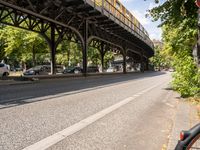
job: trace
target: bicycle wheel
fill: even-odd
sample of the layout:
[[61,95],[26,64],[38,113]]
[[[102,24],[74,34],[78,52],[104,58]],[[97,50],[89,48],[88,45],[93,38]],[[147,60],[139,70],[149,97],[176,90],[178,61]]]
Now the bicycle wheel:
[[200,150],[200,123],[198,124],[189,130],[187,131],[182,131],[180,134],[180,139],[175,149],[176,150]]
[[200,133],[198,134],[194,137],[193,138],[191,141],[188,145],[186,149],[187,150],[200,150]]

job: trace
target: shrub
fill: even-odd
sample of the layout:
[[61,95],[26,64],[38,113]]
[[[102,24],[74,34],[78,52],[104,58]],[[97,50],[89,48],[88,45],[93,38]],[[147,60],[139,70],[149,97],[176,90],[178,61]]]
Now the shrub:
[[197,67],[194,63],[193,59],[191,56],[187,56],[187,55],[183,57],[176,58],[174,62],[175,73],[173,75],[172,87],[180,93],[182,97],[186,97],[198,95],[200,92],[200,72]]

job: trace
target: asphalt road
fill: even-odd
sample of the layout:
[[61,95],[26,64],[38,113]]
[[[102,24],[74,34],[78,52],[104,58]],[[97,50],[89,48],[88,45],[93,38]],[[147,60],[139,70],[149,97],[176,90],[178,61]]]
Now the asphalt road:
[[0,150],[18,150],[26,148],[31,150],[35,149],[42,150],[43,148],[51,150],[124,150],[160,150],[168,143],[168,136],[171,130],[172,122],[176,109],[177,102],[173,99],[177,95],[169,89],[169,83],[171,79],[170,73],[149,72],[144,74],[138,73],[133,74],[109,76],[71,79],[47,80],[32,84],[5,86],[0,86]]

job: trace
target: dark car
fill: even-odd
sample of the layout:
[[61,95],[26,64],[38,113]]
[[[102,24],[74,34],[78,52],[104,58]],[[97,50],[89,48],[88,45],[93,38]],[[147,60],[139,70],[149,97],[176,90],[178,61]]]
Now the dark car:
[[99,72],[99,70],[97,66],[88,66],[87,68],[87,72],[90,73],[95,73]]
[[63,74],[72,73],[76,74],[84,72],[82,71],[84,70],[80,67],[69,67],[63,70]]
[[48,75],[51,71],[51,67],[47,65],[38,65],[40,66],[36,66],[27,70],[24,72],[22,73],[25,75]]

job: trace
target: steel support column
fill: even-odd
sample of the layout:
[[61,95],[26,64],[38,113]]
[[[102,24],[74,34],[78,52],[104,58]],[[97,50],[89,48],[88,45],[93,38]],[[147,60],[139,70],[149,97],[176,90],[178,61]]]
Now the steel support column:
[[146,69],[148,72],[149,68],[149,59],[147,57],[146,62]]
[[83,75],[86,76],[87,74],[87,58],[88,44],[88,20],[85,19],[84,22],[83,32],[83,36],[84,40],[82,44],[83,44]]
[[141,66],[140,71],[143,72],[144,72],[145,68],[144,70],[144,61],[143,54],[141,54],[141,58],[140,62]]
[[127,73],[126,66],[126,62],[127,64],[126,59],[126,54],[127,56],[126,51],[124,48],[123,52],[124,50],[123,55],[123,73],[126,74]]
[[51,26],[51,35],[50,44],[51,58],[51,74],[55,74],[56,72],[55,68],[56,64],[55,56],[56,54],[56,50],[55,35],[55,24],[52,23]]
[[105,43],[101,42],[101,46],[99,47],[101,47],[100,52],[101,58],[102,72],[104,72],[104,59],[105,53],[104,44]]

